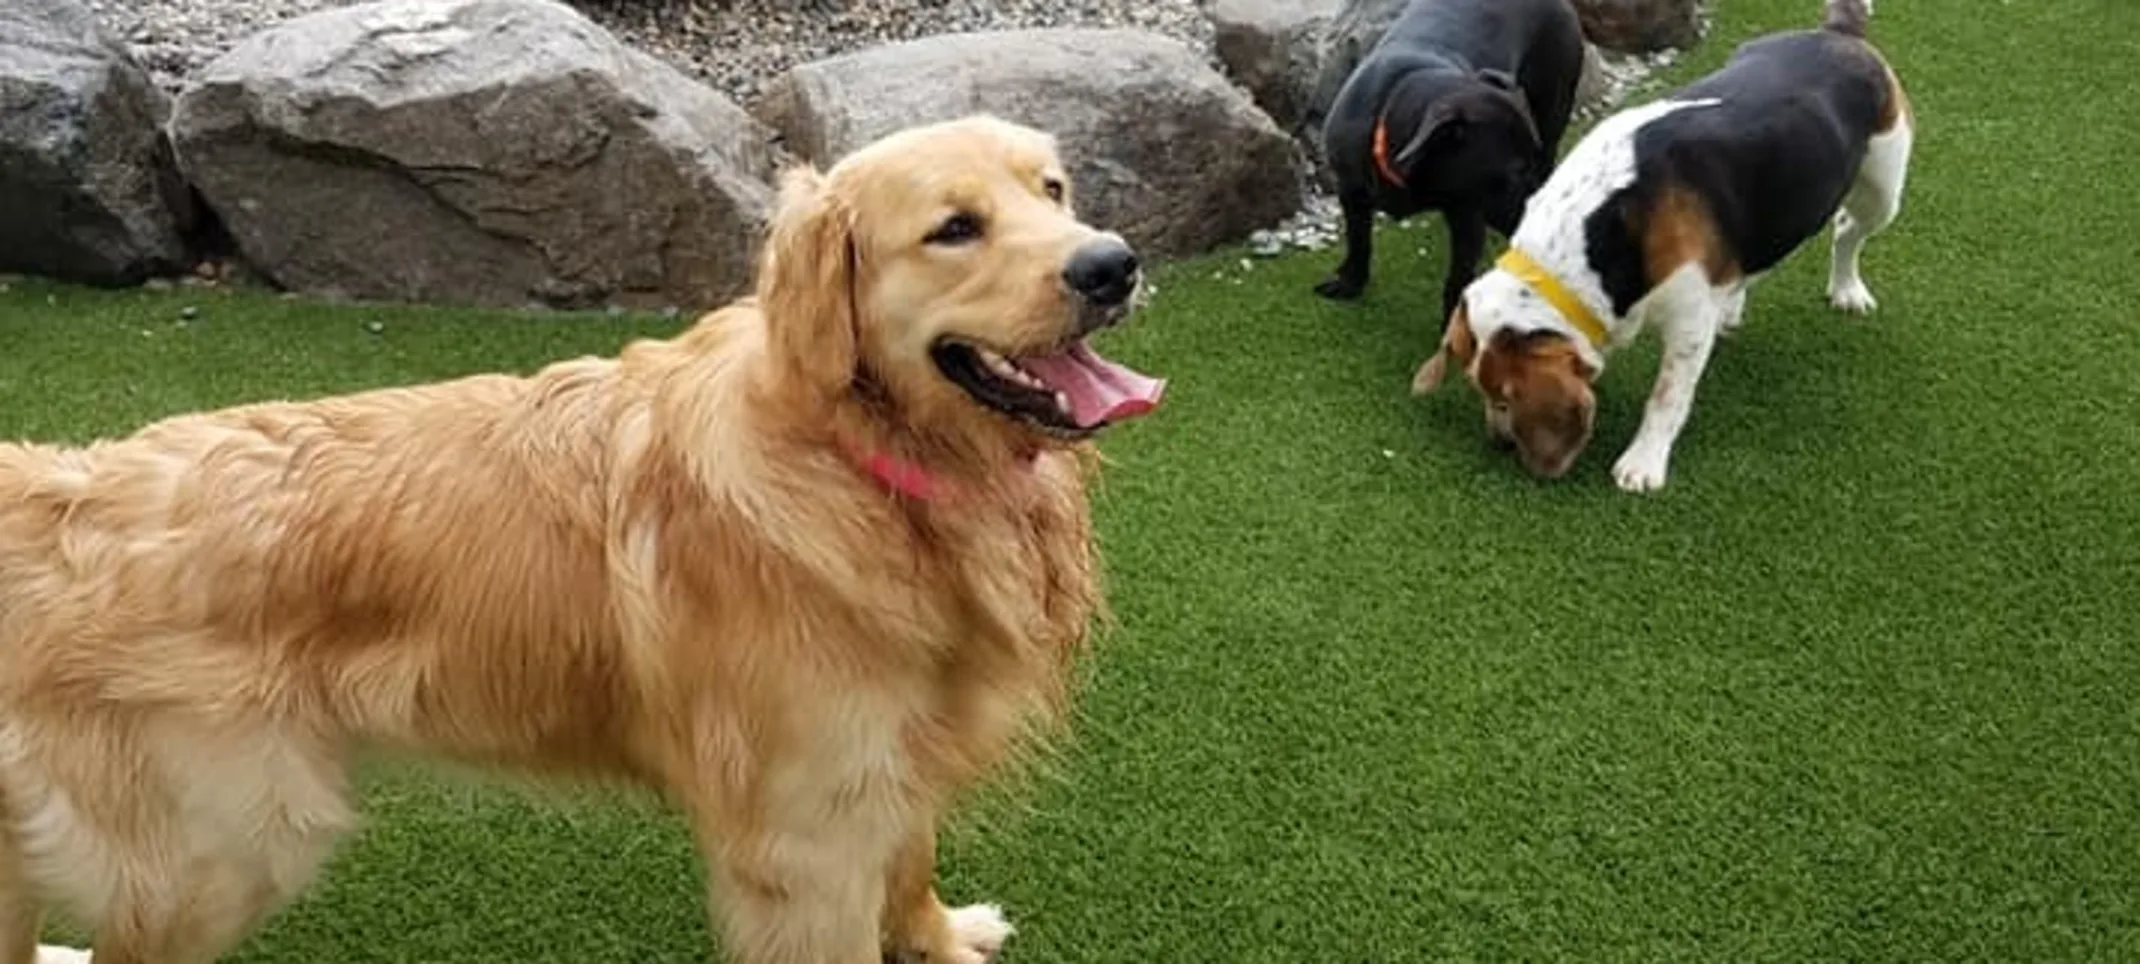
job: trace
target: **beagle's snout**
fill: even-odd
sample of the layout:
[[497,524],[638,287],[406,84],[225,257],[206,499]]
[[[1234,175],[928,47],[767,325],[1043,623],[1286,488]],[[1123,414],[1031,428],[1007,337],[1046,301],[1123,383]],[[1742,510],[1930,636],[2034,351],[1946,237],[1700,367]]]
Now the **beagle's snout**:
[[1068,288],[1088,301],[1100,306],[1114,306],[1126,301],[1135,290],[1140,264],[1135,252],[1124,242],[1114,237],[1103,237],[1085,244],[1073,252],[1062,272],[1063,279]]

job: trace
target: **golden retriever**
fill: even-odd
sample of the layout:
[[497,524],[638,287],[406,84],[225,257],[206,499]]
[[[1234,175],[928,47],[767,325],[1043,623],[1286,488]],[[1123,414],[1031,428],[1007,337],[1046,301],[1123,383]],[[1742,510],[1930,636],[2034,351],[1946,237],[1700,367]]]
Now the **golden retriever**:
[[1099,357],[1085,338],[1125,318],[1141,273],[1124,240],[1079,222],[1052,137],[982,115],[890,134],[828,169],[787,171],[752,292],[670,340],[634,342],[612,359],[564,360],[525,378],[497,375],[174,417],[90,447],[0,446],[0,964],[77,960],[82,952],[37,945],[40,910],[60,906],[93,928],[96,964],[212,962],[301,890],[352,823],[351,754],[374,746],[529,774],[624,781],[654,789],[686,815],[708,868],[710,916],[730,956],[743,964],[974,964],[993,957],[1011,929],[992,905],[947,909],[934,893],[935,826],[947,803],[1061,715],[1070,670],[1101,604],[1086,496],[1094,432],[1156,406],[1164,384]]

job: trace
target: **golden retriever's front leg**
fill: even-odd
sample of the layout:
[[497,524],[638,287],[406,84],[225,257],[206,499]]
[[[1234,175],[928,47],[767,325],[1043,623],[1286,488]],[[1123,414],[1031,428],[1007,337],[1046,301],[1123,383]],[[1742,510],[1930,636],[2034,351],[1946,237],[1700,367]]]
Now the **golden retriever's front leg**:
[[734,964],[881,964],[881,915],[885,900],[885,857],[891,849],[889,835],[872,834],[864,821],[833,820],[810,828],[762,828],[729,837],[709,851],[710,911]]
[[885,960],[894,964],[988,964],[1014,931],[998,906],[979,904],[953,909],[944,906],[933,889],[937,839],[932,822],[923,821],[908,835],[892,863],[886,885],[885,931]]

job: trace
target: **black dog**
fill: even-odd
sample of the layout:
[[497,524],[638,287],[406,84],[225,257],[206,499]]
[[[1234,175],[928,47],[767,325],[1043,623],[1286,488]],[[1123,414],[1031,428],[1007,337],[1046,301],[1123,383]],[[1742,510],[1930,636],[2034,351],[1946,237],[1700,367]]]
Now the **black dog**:
[[1315,288],[1324,297],[1349,300],[1361,296],[1369,277],[1374,212],[1402,219],[1426,210],[1441,210],[1450,236],[1449,267],[1443,290],[1443,318],[1454,310],[1484,251],[1485,227],[1512,234],[1529,197],[1550,173],[1572,109],[1585,54],[1578,17],[1567,0],[1413,0],[1347,79],[1333,105],[1323,133],[1325,156],[1336,178],[1345,226],[1346,256],[1334,275]]

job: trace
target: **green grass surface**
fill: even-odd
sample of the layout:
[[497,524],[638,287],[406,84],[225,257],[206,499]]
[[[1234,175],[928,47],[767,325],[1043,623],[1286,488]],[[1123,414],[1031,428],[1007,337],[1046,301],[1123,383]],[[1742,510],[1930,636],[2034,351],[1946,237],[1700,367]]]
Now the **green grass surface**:
[[[1174,380],[1165,409],[1114,434],[1099,516],[1120,623],[1096,661],[1074,745],[1019,806],[946,841],[948,896],[1005,901],[1023,928],[1008,962],[2103,960],[2140,958],[2140,548],[2140,326],[2135,326],[2131,66],[2140,55],[2140,8],[2125,0],[1881,4],[1874,30],[1913,91],[1922,130],[1903,218],[1867,249],[1866,272],[1884,308],[1865,322],[1824,307],[1825,237],[1774,273],[1751,298],[1747,327],[1720,347],[1663,494],[1623,496],[1608,479],[1655,369],[1651,344],[1618,359],[1604,380],[1600,441],[1568,479],[1536,484],[1487,447],[1468,390],[1415,401],[1404,390],[1436,327],[1439,224],[1389,231],[1368,300],[1332,307],[1306,293],[1336,253],[1242,266],[1230,255],[1167,267],[1154,306],[1109,351]],[[647,806],[549,805],[503,791],[394,770],[370,784],[371,826],[340,853],[323,885],[246,947],[241,961],[705,961],[698,874],[678,824]],[[0,435],[79,439],[179,409],[537,364],[672,327],[662,321],[308,305],[258,295],[103,293],[19,283],[0,297]],[[1812,23],[1813,0],[1722,0],[1717,33],[1665,79],[1708,68],[1750,32]]]

